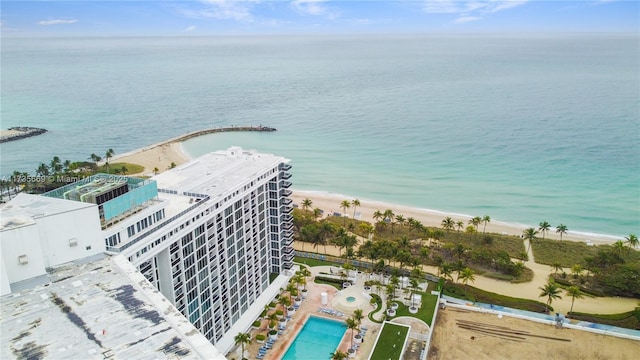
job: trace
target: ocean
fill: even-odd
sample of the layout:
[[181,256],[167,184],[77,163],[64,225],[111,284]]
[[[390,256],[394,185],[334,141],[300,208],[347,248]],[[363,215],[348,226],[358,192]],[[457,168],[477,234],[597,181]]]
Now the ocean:
[[1,127],[30,126],[49,128],[48,134],[0,145],[0,171],[5,176],[16,170],[34,172],[39,162],[48,163],[54,155],[71,160],[86,160],[92,152],[101,155],[110,147],[120,154],[194,130],[231,125],[262,125],[278,128],[276,133],[231,133],[208,135],[185,142],[184,149],[193,156],[234,145],[282,155],[292,160],[294,189],[344,194],[345,199],[359,198],[476,216],[490,215],[495,220],[535,225],[542,221],[567,225],[570,231],[622,236],[640,232],[640,38],[638,34],[451,35],[373,35],[126,38],[3,38],[1,46]]

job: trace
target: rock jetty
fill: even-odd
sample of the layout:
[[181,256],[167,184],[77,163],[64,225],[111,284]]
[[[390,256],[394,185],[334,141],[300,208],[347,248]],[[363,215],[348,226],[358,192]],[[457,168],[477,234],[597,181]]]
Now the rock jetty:
[[12,127],[7,130],[0,131],[0,143],[26,138],[39,135],[47,132],[48,130],[42,128],[26,127]]

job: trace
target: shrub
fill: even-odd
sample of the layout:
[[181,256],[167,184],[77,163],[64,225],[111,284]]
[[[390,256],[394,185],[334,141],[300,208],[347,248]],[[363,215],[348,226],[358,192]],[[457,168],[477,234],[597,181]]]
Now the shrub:
[[266,340],[266,336],[263,334],[260,334],[256,335],[255,339],[258,341],[262,341]]
[[276,315],[281,316],[283,315],[283,311],[281,310],[277,310],[276,313]]
[[261,322],[258,320],[257,320],[253,322],[252,326],[258,328],[256,327],[260,327]]

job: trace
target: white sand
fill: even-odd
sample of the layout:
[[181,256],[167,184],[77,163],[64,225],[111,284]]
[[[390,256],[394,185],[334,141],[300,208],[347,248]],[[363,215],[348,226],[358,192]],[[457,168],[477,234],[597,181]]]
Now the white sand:
[[[462,220],[465,224],[465,228],[468,224],[469,216],[441,212],[433,210],[421,209],[410,207],[360,199],[361,205],[356,211],[361,213],[361,220],[369,221],[374,223],[373,214],[376,210],[383,212],[387,209],[391,209],[396,215],[400,214],[407,218],[412,217],[422,222],[422,225],[440,227],[442,220],[449,215],[455,222]],[[293,199],[295,204],[301,204],[302,200],[306,198],[311,199],[313,203],[312,208],[319,208],[325,211],[325,215],[332,211],[343,212],[339,204],[344,200],[352,200],[355,198],[346,198],[343,196],[314,191],[304,191],[294,190]],[[520,236],[525,228],[530,226],[515,224],[492,220],[486,227],[486,233],[495,233],[515,235]],[[582,241],[582,242],[589,241],[595,244],[607,244],[615,242],[618,238],[612,236],[600,235],[589,235],[570,231],[562,236],[563,240]],[[545,238],[556,239],[560,239],[560,235],[555,233],[555,227],[545,235]],[[346,213],[349,217],[353,216],[353,208],[349,208]],[[537,229],[538,225],[530,225]],[[478,228],[482,231],[483,225]],[[483,216],[486,214],[480,214],[477,216]]]
[[[183,150],[180,142],[168,141],[137,150],[129,153],[117,155],[110,162],[122,161],[141,165],[145,167],[144,175],[152,175],[153,168],[157,167],[161,172],[166,170],[173,161],[177,166],[188,161],[189,157]],[[526,266],[534,271],[534,279],[530,282],[519,284],[513,284],[476,275],[475,287],[505,295],[544,301],[538,296],[540,292],[539,288],[545,284],[550,271],[549,266],[527,261]],[[373,213],[377,210],[383,211],[390,208],[397,214],[401,214],[406,218],[412,217],[420,221],[425,225],[439,227],[442,221],[446,216],[450,216],[455,220],[462,220],[466,225],[469,218],[465,216],[390,204],[381,202],[360,200],[361,204],[356,211],[361,213],[361,219],[373,222]],[[637,306],[637,299],[601,297],[599,298],[586,298],[577,300],[574,307],[574,311],[597,313],[619,313],[632,310]],[[329,194],[324,192],[294,190],[292,197],[296,204],[301,204],[303,199],[308,198],[312,200],[314,208],[324,209],[326,216],[331,211],[343,212],[339,204],[344,200],[353,200],[342,196]],[[520,235],[526,226],[495,221],[491,221],[486,228],[487,232]],[[612,237],[596,237],[578,233],[569,232],[562,239],[576,241],[590,241],[596,244],[610,243],[616,240]],[[556,310],[565,313],[569,311],[571,304],[571,299],[563,294],[563,299],[554,301],[552,305]],[[314,250],[309,244],[296,244],[296,249]],[[547,238],[560,239],[554,229],[546,235]],[[338,255],[338,250],[328,245],[327,249],[330,254]],[[438,270],[425,266],[425,270],[435,274]],[[347,210],[348,216],[353,216],[353,208]],[[323,252],[325,248],[319,248],[315,251]]]

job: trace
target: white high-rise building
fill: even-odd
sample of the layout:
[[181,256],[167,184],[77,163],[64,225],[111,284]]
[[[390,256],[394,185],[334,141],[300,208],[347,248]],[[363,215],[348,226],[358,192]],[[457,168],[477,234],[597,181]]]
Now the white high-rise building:
[[[98,214],[101,237],[107,254],[124,256],[156,288],[223,354],[234,346],[234,335],[246,330],[292,275],[293,257],[292,205],[289,177],[289,159],[234,147],[225,151],[213,152],[147,180],[103,175],[73,183],[44,195],[49,197],[94,204],[92,211]],[[55,234],[40,233],[40,243],[48,243],[47,238]],[[3,240],[3,255],[10,248]],[[16,231],[10,226],[5,226],[1,231]]]

